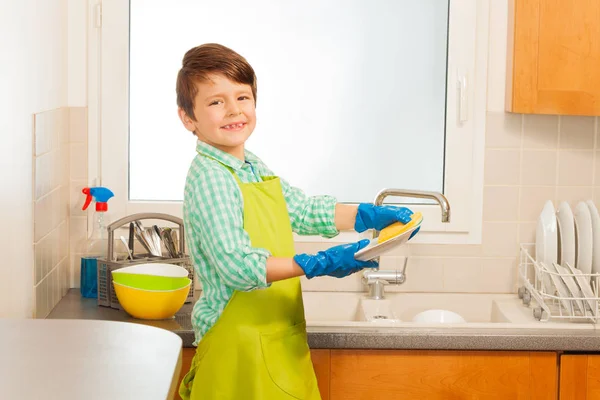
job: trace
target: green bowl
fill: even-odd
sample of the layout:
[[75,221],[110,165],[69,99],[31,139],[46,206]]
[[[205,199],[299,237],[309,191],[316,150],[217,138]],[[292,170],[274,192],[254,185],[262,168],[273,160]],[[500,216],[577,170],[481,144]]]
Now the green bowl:
[[143,264],[122,268],[112,271],[112,277],[114,281],[120,284],[138,289],[153,290],[177,290],[191,283],[186,269],[176,265],[153,263],[148,264]]
[[119,284],[139,289],[150,290],[177,290],[190,284],[190,279],[186,277],[169,277],[150,275],[137,274],[121,273],[117,274],[113,273],[113,280]]

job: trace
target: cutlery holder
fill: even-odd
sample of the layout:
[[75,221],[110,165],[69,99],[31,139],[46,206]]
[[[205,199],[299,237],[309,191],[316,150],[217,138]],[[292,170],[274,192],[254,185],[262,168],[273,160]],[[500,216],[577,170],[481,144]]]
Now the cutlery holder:
[[[116,296],[112,282],[112,271],[122,268],[140,264],[153,263],[162,263],[178,265],[185,268],[188,272],[188,276],[192,281],[186,303],[192,302],[194,297],[194,275],[193,266],[188,255],[185,254],[185,234],[183,222],[180,218],[166,214],[156,213],[141,213],[128,216],[118,220],[108,226],[108,246],[106,258],[99,258],[97,262],[98,292],[98,305],[118,309],[122,309]],[[114,253],[114,245],[115,241],[114,234],[116,230],[137,220],[149,220],[147,219],[167,221],[178,225],[179,235],[179,252],[181,256],[177,258],[163,257],[147,254],[134,254],[134,261],[127,258],[118,260]]]

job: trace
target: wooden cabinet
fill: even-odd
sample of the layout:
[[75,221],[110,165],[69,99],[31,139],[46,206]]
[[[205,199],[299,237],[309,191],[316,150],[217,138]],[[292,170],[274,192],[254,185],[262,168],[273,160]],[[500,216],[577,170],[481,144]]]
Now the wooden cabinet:
[[562,355],[560,365],[560,399],[577,400],[585,400],[600,399],[600,355]]
[[507,76],[507,111],[518,113],[600,116],[600,0],[510,0]]
[[331,365],[330,400],[426,399],[430,400],[473,399],[518,399],[555,400],[557,396],[557,353],[513,352],[491,352],[425,351],[331,350]]

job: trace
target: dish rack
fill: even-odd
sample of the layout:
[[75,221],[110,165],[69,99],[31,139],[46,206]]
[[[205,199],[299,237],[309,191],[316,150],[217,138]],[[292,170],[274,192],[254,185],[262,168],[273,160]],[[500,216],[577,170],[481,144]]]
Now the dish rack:
[[[120,305],[115,293],[112,281],[112,271],[122,268],[140,264],[153,263],[162,263],[178,265],[185,268],[188,272],[188,277],[192,280],[188,296],[185,303],[189,303],[193,301],[194,295],[194,275],[193,266],[189,257],[185,253],[185,235],[183,221],[179,218],[167,214],[155,213],[142,213],[131,215],[118,220],[108,226],[108,248],[106,258],[99,258],[97,262],[98,294],[98,305],[117,309],[121,309]],[[127,258],[119,260],[114,252],[114,231],[135,221],[144,220],[148,219],[167,221],[177,224],[179,232],[179,257],[175,258],[169,257],[157,256],[150,254],[137,254],[132,250],[134,261]]]
[[[600,274],[577,274],[553,272],[534,259],[531,254],[535,248],[535,244],[528,243],[520,245],[519,282],[518,295],[524,305],[529,306],[534,299],[536,303],[532,309],[534,318],[545,323],[551,319],[563,319],[575,321],[587,321],[597,323],[600,316],[599,308],[600,302],[598,290],[598,283],[600,283]],[[577,281],[582,278],[590,284],[587,296],[579,289],[578,297],[557,288],[554,283],[551,290],[547,290],[549,286],[548,282],[564,282],[568,279]],[[577,282],[577,288],[581,289],[581,285]]]

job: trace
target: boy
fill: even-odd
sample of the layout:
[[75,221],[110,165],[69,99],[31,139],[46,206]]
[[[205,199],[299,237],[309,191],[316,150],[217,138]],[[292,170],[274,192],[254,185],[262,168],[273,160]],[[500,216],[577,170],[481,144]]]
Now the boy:
[[299,276],[347,276],[364,268],[378,266],[375,261],[363,262],[354,259],[354,254],[368,244],[368,240],[333,247],[316,255],[294,254],[292,233],[333,237],[341,230],[353,228],[360,232],[373,228],[379,230],[396,221],[407,223],[413,211],[404,208],[363,204],[356,206],[339,204],[330,196],[309,197],[272,173],[257,156],[244,148],[256,124],[255,108],[257,95],[256,77],[252,68],[244,58],[229,48],[216,44],[206,44],[189,50],[185,55],[176,85],[179,116],[184,126],[197,137],[197,155],[191,164],[186,181],[184,204],[184,220],[190,254],[202,285],[202,296],[194,306],[192,317],[196,338],[197,350],[190,369],[179,389],[183,399],[320,399],[308,348]]

